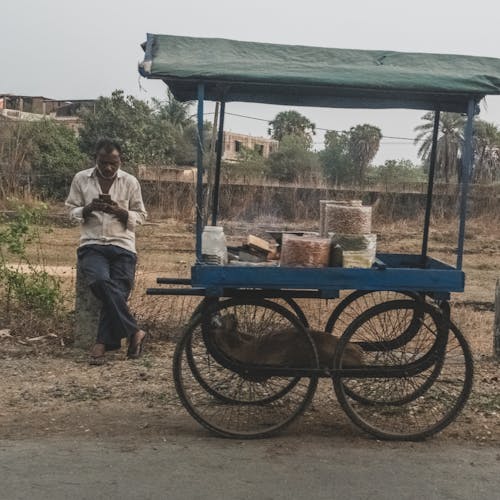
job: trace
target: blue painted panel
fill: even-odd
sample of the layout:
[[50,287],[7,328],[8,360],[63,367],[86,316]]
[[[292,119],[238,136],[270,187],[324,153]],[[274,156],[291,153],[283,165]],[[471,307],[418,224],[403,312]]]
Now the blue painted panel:
[[[361,290],[402,290],[428,292],[461,292],[464,288],[464,273],[433,259],[428,259],[428,268],[422,269],[407,267],[397,267],[398,262],[401,266],[407,262],[418,261],[420,256],[399,255],[399,260],[395,254],[385,254],[391,264],[397,266],[384,269],[307,268],[266,267],[211,266],[201,265],[192,267],[192,285],[196,287],[227,288],[299,289],[330,290],[356,289]],[[384,254],[378,256],[383,260]]]
[[422,264],[422,259],[421,255],[407,254],[392,254],[383,253],[377,254],[377,258],[384,263],[390,268],[415,268],[453,270],[456,268],[451,265],[436,259],[429,257],[426,258],[424,267]]

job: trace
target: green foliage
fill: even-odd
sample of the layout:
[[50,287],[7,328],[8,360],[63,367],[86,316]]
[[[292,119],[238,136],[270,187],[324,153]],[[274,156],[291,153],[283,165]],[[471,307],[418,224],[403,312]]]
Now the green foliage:
[[82,126],[80,133],[80,147],[88,156],[93,157],[97,141],[103,137],[114,138],[122,144],[124,161],[133,165],[144,164],[167,164],[172,162],[172,153],[174,141],[171,126],[167,121],[162,119],[158,113],[154,113],[147,103],[132,96],[125,96],[123,91],[117,90],[112,93],[111,97],[100,97],[95,104],[95,110],[86,109],[81,112]]
[[354,182],[355,174],[352,161],[349,154],[349,132],[345,131],[340,132],[334,131],[327,131],[325,134],[325,149],[319,153],[319,157],[325,177],[330,181],[336,184],[350,184]]
[[274,140],[282,141],[284,137],[289,136],[301,137],[306,140],[307,148],[308,150],[312,145],[312,137],[315,133],[315,124],[311,122],[308,118],[294,110],[289,110],[277,114],[274,120],[270,121],[268,132]]
[[[179,165],[195,165],[197,153],[198,133],[197,123],[193,119],[193,115],[190,115],[191,102],[181,102],[176,100],[171,92],[167,90],[167,99],[164,101],[153,99],[152,112],[153,110],[153,122],[161,129],[168,132],[172,140],[170,156],[174,164]],[[203,127],[203,144],[205,152],[209,150],[211,138],[212,124],[205,120]]]
[[163,102],[157,99],[153,99],[153,109],[157,112],[159,119],[169,122],[174,128],[181,131],[191,124],[194,124],[190,116],[190,108],[192,104],[191,102],[181,102],[175,99],[170,90],[167,90],[167,98],[165,102]]
[[1,171],[0,182],[0,186],[3,198],[17,194],[21,191],[23,184],[24,178],[27,174],[29,169],[29,159],[32,149],[32,143],[29,131],[30,123],[21,121],[15,122],[8,121],[0,118],[0,167]]
[[286,135],[282,139],[279,146],[279,149],[270,155],[268,161],[269,177],[284,182],[295,182],[299,180],[304,180],[309,181],[317,178],[319,173],[319,164],[317,154],[310,151],[308,138],[303,136]]
[[[198,137],[198,128],[195,122],[191,121],[184,127],[176,144],[174,155],[176,165],[194,165],[196,161]],[[212,124],[205,120],[203,127],[203,144],[204,152],[208,153],[210,149],[211,138],[212,134]]]
[[63,199],[67,194],[71,180],[75,173],[83,168],[86,161],[85,157],[80,151],[75,133],[69,128],[50,119],[44,120],[32,123],[30,128],[33,144],[33,150],[31,154],[31,173],[33,181],[33,186],[42,196],[59,199]]
[[60,282],[56,277],[50,275],[45,271],[31,269],[29,274],[14,269],[0,268],[0,278],[6,288],[9,308],[13,300],[19,306],[25,309],[33,311],[45,317],[49,317],[58,313],[63,300]]
[[377,154],[382,136],[381,130],[377,127],[367,124],[353,126],[349,131],[349,142],[348,144],[349,156],[355,168],[356,179],[358,183],[363,184],[367,169],[370,163]]
[[[198,138],[196,126],[189,114],[189,103],[177,102],[169,92],[166,102],[154,100],[151,106],[147,103],[132,96],[125,96],[122,90],[115,90],[110,97],[101,97],[97,100],[94,110],[84,110],[81,115],[83,124],[80,134],[80,147],[88,155],[93,157],[96,142],[103,137],[115,138],[122,146],[124,163],[135,166],[140,164],[155,165],[194,164],[196,156],[196,146]],[[210,124],[204,124],[204,145],[210,131]]]
[[398,160],[387,160],[383,165],[370,168],[368,172],[368,177],[374,182],[387,185],[418,182],[422,182],[426,180],[426,176],[421,166],[417,166],[412,163],[411,160],[402,159]]
[[[463,131],[465,120],[463,116],[457,113],[441,112],[440,117],[437,147],[436,166],[436,179],[443,179],[447,183],[454,178],[460,181],[461,170],[460,166],[461,164],[460,160],[463,143]],[[423,123],[414,128],[417,133],[414,143],[420,143],[418,154],[428,165],[430,157],[434,124],[434,112],[429,112],[422,116]]]
[[473,176],[473,181],[485,183],[500,181],[500,130],[495,124],[481,120],[475,120],[474,125],[474,156],[475,160]]
[[44,119],[39,121],[25,122],[0,122],[0,141],[2,145],[0,151],[1,188],[4,198],[18,194],[28,185],[44,197],[51,197],[62,198],[66,195],[72,176],[83,167],[85,158],[78,148],[78,143],[74,132],[63,125],[51,119]]
[[364,124],[351,127],[349,131],[328,131],[325,135],[325,148],[320,154],[320,160],[322,164],[325,175],[329,180],[337,184],[361,184],[364,182],[368,166],[378,151],[382,134],[379,128],[368,124]]
[[3,287],[5,294],[5,313],[9,314],[12,306],[34,312],[43,317],[49,317],[59,314],[63,299],[60,280],[48,274],[43,266],[37,266],[30,262],[27,255],[27,246],[39,241],[39,228],[45,216],[46,206],[29,209],[21,205],[17,209],[15,217],[6,222],[4,226],[0,231],[0,283]]
[[234,162],[225,162],[223,167],[221,169],[227,179],[236,178],[245,178],[262,179],[267,176],[269,171],[267,163],[263,156],[256,151],[252,149],[242,146],[238,156],[238,161]]

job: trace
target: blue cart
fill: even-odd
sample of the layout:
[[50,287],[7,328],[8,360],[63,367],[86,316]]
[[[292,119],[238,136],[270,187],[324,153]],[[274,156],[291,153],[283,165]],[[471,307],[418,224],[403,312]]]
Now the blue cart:
[[[417,255],[379,253],[372,269],[212,266],[202,262],[201,245],[204,198],[202,140],[198,140],[196,214],[196,261],[190,279],[158,278],[158,284],[181,285],[177,288],[160,287],[146,290],[149,295],[197,295],[203,297],[176,347],[173,366],[177,393],[188,412],[201,424],[220,436],[243,438],[267,437],[286,427],[304,411],[313,398],[320,377],[331,378],[339,404],[355,425],[379,439],[414,440],[427,438],[449,425],[465,405],[472,387],[473,359],[466,340],[450,318],[449,293],[464,291],[463,255],[468,184],[473,168],[473,119],[485,94],[500,94],[500,60],[465,56],[317,48],[149,34],[143,47],[146,55],[139,69],[144,77],[162,79],[178,100],[198,100],[198,138],[203,137],[204,100],[220,101],[220,111],[214,187],[211,202],[211,225],[217,224],[225,106],[232,101],[309,106],[356,108],[404,108],[434,111],[433,142],[430,157],[428,191],[421,252]],[[427,255],[440,116],[443,111],[467,114],[461,172],[461,195],[456,266],[448,265]],[[324,330],[339,336],[327,338],[309,329],[307,318],[295,299],[336,298],[341,290],[354,290],[332,312]],[[282,346],[282,356],[269,357],[274,342]],[[332,355],[324,360],[325,347]]]

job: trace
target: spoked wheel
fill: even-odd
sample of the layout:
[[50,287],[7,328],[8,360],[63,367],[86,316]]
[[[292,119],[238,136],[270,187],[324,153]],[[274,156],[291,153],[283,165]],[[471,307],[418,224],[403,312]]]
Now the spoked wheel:
[[[331,315],[325,328],[326,332],[333,333],[340,336],[350,324],[364,312],[378,304],[398,299],[412,299],[418,301],[425,300],[420,295],[412,292],[378,291],[356,291],[344,298]],[[398,323],[401,330],[399,335],[390,340],[393,348],[410,341],[420,328],[422,311],[417,307],[412,316],[406,316],[406,321]],[[429,371],[427,379],[420,379],[420,384],[412,391],[405,394],[403,398],[399,399],[396,393],[392,394],[392,404],[404,404],[416,398],[432,384],[440,369],[439,364],[434,364],[434,370]],[[377,403],[377,400],[373,400],[366,396],[356,393],[355,388],[345,387],[345,391],[348,396],[364,404]]]
[[[317,377],[296,377],[292,370],[299,368],[318,368],[318,360],[315,345],[307,332],[294,314],[276,303],[259,299],[230,299],[209,306],[189,324],[175,350],[173,367],[176,389],[181,401],[191,415],[206,428],[224,437],[255,438],[268,436],[284,428],[303,412],[313,397],[317,383]],[[269,333],[282,331],[300,345],[300,363],[307,366],[285,366],[285,357],[272,363],[265,359],[265,352],[269,352]],[[262,370],[274,368],[289,368],[286,374],[276,375]],[[251,346],[252,352],[241,350],[241,343]],[[261,354],[266,363],[257,365],[252,361],[261,362]],[[227,325],[232,325],[230,330],[224,330]]]
[[297,303],[293,298],[287,297],[288,298],[279,299],[284,301],[287,305],[294,313],[305,328],[309,328],[309,324],[306,316],[303,311]]
[[[440,311],[429,304],[412,300],[396,300],[377,305],[366,311],[352,322],[340,339],[334,361],[334,369],[343,368],[343,356],[348,342],[355,342],[364,349],[364,360],[357,376],[339,376],[334,379],[334,387],[340,405],[355,424],[379,439],[394,440],[420,440],[439,432],[453,421],[463,407],[471,391],[473,374],[473,362],[470,350],[460,330],[445,317]],[[403,328],[415,316],[420,318],[420,328],[410,341],[396,348],[391,347]],[[383,376],[366,376],[367,370],[387,368]],[[392,368],[399,372],[397,377],[389,375]]]
[[423,300],[419,294],[412,292],[380,291],[373,291],[359,290],[350,294],[339,303],[330,316],[325,327],[325,332],[332,333],[339,336],[343,334],[346,328],[358,317],[365,311],[378,304],[393,300],[402,300],[406,299]]
[[[186,351],[186,359],[193,375],[204,390],[222,402],[229,403],[247,403],[246,397],[244,400],[238,399],[238,395],[228,395],[220,386],[220,380],[214,379],[211,373],[206,370],[208,365],[212,371],[217,368],[213,365],[211,356],[207,348],[203,357],[199,351],[194,356],[192,342],[194,337],[191,337],[191,341],[187,342],[185,347]],[[264,404],[279,399],[293,389],[300,379],[300,377],[293,377],[288,384],[276,387],[276,392],[269,391],[260,399],[255,399],[252,404]],[[214,319],[219,314],[209,307],[211,301],[205,300],[200,304],[191,317],[187,330],[193,326],[191,325],[201,322],[202,314],[211,314]],[[296,317],[303,324],[307,321],[300,308],[293,299],[283,299],[295,313],[298,309],[304,318]],[[303,326],[307,327],[307,323]]]

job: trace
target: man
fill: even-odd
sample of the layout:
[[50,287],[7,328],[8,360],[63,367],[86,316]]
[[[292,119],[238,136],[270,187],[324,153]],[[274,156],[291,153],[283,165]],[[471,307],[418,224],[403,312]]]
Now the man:
[[120,348],[122,338],[128,338],[128,358],[135,359],[141,356],[146,333],[139,329],[126,304],[134,281],[136,263],[135,232],[136,225],[143,223],[147,215],[144,206],[139,182],[135,177],[121,170],[121,147],[117,142],[107,139],[100,139],[96,146],[96,165],[91,168],[78,172],[73,179],[66,203],[70,210],[70,217],[80,222],[81,228],[80,246],[77,251],[79,266],[88,283],[93,294],[102,302],[102,306],[96,341],[90,352],[89,364],[104,364],[106,351],[116,350]]

